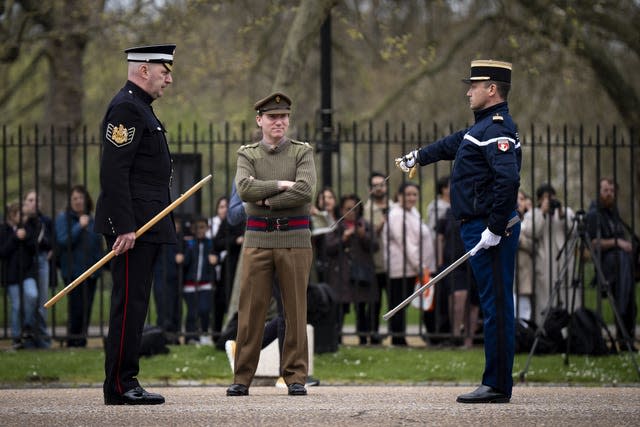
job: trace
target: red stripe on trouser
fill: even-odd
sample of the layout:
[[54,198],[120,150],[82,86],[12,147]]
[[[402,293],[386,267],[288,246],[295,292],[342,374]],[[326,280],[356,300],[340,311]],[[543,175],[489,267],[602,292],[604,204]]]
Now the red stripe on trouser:
[[116,386],[118,393],[122,394],[124,392],[122,389],[122,385],[120,381],[120,370],[122,362],[122,356],[124,344],[123,344],[125,332],[126,317],[128,304],[129,279],[128,276],[128,251],[125,255],[125,302],[123,312],[123,317],[121,331],[120,343],[119,354],[116,372]]

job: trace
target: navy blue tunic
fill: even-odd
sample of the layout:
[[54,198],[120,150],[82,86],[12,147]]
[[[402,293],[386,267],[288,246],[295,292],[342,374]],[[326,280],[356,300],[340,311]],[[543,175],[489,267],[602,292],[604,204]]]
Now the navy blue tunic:
[[488,227],[495,234],[502,236],[499,244],[486,250],[481,250],[469,260],[476,280],[484,321],[484,341],[485,363],[482,383],[510,396],[512,391],[512,371],[515,348],[515,323],[512,293],[517,245],[520,228],[518,224],[505,233],[508,220],[516,214],[517,194],[520,180],[521,154],[520,143],[516,127],[509,113],[508,104],[504,102],[474,113],[476,121],[472,127],[455,133],[418,150],[418,161],[422,166],[439,160],[455,160],[450,182],[451,210],[456,219],[461,221],[461,235],[466,251],[472,249],[480,240],[482,232]]

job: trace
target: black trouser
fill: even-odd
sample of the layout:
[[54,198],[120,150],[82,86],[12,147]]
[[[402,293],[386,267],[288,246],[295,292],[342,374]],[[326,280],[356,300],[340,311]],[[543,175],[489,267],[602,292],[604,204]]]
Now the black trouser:
[[371,324],[372,338],[378,339],[380,316],[382,300],[382,293],[385,292],[387,293],[387,306],[390,307],[390,304],[388,302],[389,298],[387,286],[387,280],[388,280],[386,271],[380,273],[376,273],[376,279],[378,286],[378,292],[377,299],[369,304],[371,310],[368,314],[371,320]]
[[[396,278],[390,280],[389,289],[389,307],[395,307],[401,303],[413,293],[413,289],[417,278],[415,277]],[[389,330],[392,335],[391,343],[394,345],[406,345],[406,308],[404,308],[389,319]]]
[[[153,266],[161,248],[160,244],[136,241],[134,248],[121,255],[114,257],[111,262],[111,271],[113,279],[109,325],[109,331],[105,346],[105,371],[104,394],[119,395],[139,385],[136,378],[139,371],[139,350],[143,328],[147,314],[152,282],[152,276]],[[111,248],[115,241],[115,237],[106,236],[107,247]]]
[[[71,291],[68,295],[68,332],[69,338],[67,342],[68,347],[85,347],[87,343],[87,336],[93,302],[97,286],[97,278],[88,278],[87,281]],[[65,282],[70,284],[71,280]]]
[[356,316],[356,331],[359,337],[360,344],[367,344],[367,338],[371,330],[370,313],[369,307],[371,303],[363,302],[356,302],[354,304]]

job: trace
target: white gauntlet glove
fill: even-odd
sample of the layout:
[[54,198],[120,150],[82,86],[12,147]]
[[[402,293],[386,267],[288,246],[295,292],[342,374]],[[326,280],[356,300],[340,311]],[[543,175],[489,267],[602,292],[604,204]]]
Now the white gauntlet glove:
[[501,236],[497,235],[492,232],[487,228],[481,233],[481,238],[477,245],[470,251],[470,255],[473,256],[481,249],[487,249],[493,246],[498,245],[501,239]]
[[408,153],[402,157],[395,159],[396,166],[406,173],[411,171],[412,169],[416,167],[417,163],[418,152],[419,151],[415,150]]

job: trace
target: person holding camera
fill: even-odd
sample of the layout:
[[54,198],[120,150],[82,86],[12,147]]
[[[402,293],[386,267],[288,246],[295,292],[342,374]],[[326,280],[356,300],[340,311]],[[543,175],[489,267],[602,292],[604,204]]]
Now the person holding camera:
[[[572,299],[571,279],[573,270],[574,256],[573,252],[566,248],[567,243],[577,231],[573,225],[574,211],[568,207],[563,207],[557,196],[555,188],[548,183],[544,183],[536,189],[537,206],[533,209],[527,211],[522,222],[521,234],[533,241],[534,248],[533,255],[536,259],[536,269],[533,284],[535,298],[534,303],[534,319],[537,324],[542,324],[546,309],[560,305],[568,309]],[[555,299],[551,301],[554,287],[560,279],[558,291]],[[581,297],[577,292],[576,297],[576,307],[580,305]]]
[[357,195],[353,194],[342,195],[340,202],[340,213],[343,217],[343,221],[337,224],[334,230],[326,235],[325,246],[328,264],[327,279],[329,284],[333,290],[338,304],[337,323],[338,336],[342,336],[345,315],[349,312],[350,304],[354,305],[356,317],[356,332],[358,333],[360,345],[366,345],[371,332],[370,320],[371,314],[367,309],[378,297],[377,283],[375,279],[375,266],[372,254],[378,249],[378,243],[368,221],[363,218],[363,208]]
[[635,239],[630,227],[622,220],[617,205],[618,184],[611,177],[601,177],[599,183],[599,192],[598,199],[592,201],[586,218],[586,232],[591,241],[593,251],[592,256],[602,268],[602,273],[608,285],[604,290],[610,291],[614,301],[616,310],[622,321],[622,326],[616,321],[616,335],[620,348],[625,348],[626,337],[624,331],[628,334],[630,350],[637,351],[635,344],[637,311],[634,275],[638,258],[637,244],[633,243]]

